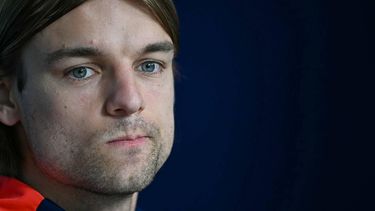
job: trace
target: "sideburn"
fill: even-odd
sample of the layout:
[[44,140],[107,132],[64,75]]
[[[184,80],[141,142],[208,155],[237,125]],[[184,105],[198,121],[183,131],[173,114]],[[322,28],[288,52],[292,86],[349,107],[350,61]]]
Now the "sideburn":
[[25,86],[26,80],[26,76],[27,78],[26,72],[23,67],[22,62],[16,62],[14,69],[15,69],[16,75],[17,88],[20,94],[23,90]]

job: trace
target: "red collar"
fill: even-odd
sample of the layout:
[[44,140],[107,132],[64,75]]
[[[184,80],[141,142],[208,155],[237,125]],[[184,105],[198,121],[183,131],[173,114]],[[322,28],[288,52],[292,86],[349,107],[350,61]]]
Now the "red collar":
[[41,203],[45,198],[38,192],[26,184],[14,178],[7,177],[3,176],[0,176],[0,211],[15,210],[36,210]]

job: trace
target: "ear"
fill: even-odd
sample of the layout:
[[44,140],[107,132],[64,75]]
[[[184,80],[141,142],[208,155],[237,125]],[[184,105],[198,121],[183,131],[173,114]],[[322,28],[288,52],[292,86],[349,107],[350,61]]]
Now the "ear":
[[15,100],[14,95],[12,92],[11,85],[12,84],[10,79],[3,78],[5,79],[0,79],[0,122],[6,125],[11,126],[15,125],[20,119],[19,111]]

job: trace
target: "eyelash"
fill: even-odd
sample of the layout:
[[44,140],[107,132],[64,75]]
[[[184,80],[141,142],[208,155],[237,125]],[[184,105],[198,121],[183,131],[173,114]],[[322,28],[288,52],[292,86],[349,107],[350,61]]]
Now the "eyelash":
[[[64,74],[64,76],[67,77],[71,80],[79,82],[80,81],[84,81],[89,79],[94,76],[97,72],[94,68],[87,66],[78,66],[68,69]],[[143,61],[133,69],[140,72],[143,74],[148,75],[155,75],[160,74],[164,71],[165,67],[165,66],[164,62],[151,60],[146,60],[144,61]],[[91,70],[92,73],[93,74],[85,78],[80,78],[73,76],[73,72],[80,69]],[[149,64],[156,65],[158,70],[154,72],[148,72],[141,69],[141,68],[145,66],[142,65],[146,65]]]
[[[95,75],[96,74],[96,70],[95,72],[94,68],[86,66],[77,66],[79,67],[75,67],[68,70],[64,75],[65,76],[69,78],[70,80],[77,81],[84,81],[89,79]],[[84,78],[79,78],[75,76],[73,76],[74,72],[74,71],[79,70],[81,69],[85,69],[86,70],[86,74],[84,75],[86,75],[88,70],[89,70],[93,73],[89,76]]]
[[[144,60],[146,61],[142,61],[139,65],[138,64],[135,68],[136,71],[139,71],[147,75],[152,75],[159,74],[163,72],[165,68],[165,64],[163,62],[151,60]],[[142,65],[146,65],[149,64],[157,65],[158,69],[156,72],[150,72],[139,70],[144,66]]]

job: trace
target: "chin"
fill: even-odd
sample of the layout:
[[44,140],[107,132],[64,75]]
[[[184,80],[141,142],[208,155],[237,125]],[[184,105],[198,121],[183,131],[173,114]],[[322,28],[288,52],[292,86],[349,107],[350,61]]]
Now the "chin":
[[127,177],[127,179],[120,179],[109,181],[102,181],[101,184],[97,183],[97,184],[93,186],[83,187],[83,189],[100,194],[109,195],[122,195],[127,194],[125,195],[136,193],[134,192],[139,192],[146,188],[153,180],[155,176],[156,175],[151,175],[147,174],[149,175],[133,176]]

